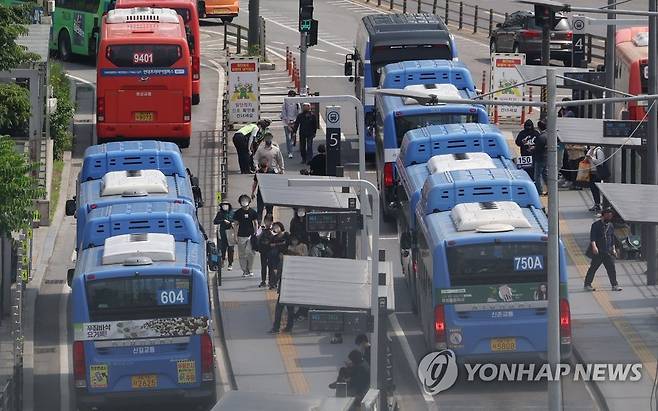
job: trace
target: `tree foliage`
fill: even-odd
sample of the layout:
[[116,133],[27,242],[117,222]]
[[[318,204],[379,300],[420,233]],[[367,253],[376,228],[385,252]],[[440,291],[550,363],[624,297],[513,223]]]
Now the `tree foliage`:
[[15,147],[15,143],[9,136],[0,136],[0,199],[0,233],[10,237],[11,232],[29,228],[34,217],[34,199],[41,198],[46,194],[43,189],[39,187],[36,178],[32,176],[38,170],[38,166],[30,163],[27,157],[17,152]]
[[39,56],[37,54],[27,51],[26,47],[18,45],[15,41],[19,36],[27,33],[27,28],[24,26],[30,22],[30,12],[33,5],[31,3],[17,6],[10,6],[0,5],[0,71],[10,70],[16,68],[22,64],[38,60]]
[[61,64],[55,63],[50,65],[50,83],[53,88],[54,97],[57,98],[57,107],[55,111],[50,114],[50,132],[54,142],[54,155],[55,159],[61,159],[64,151],[70,150],[72,142],[71,124],[75,110],[74,104],[71,99],[70,92],[70,82],[65,73]]
[[30,108],[29,89],[16,84],[9,83],[7,84],[0,84],[0,134],[8,134],[12,136],[27,136],[30,113]]

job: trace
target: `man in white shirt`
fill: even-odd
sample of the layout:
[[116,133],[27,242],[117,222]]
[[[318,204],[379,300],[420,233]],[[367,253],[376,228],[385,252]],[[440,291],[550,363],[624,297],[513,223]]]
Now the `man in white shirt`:
[[273,143],[273,137],[271,133],[266,133],[264,136],[264,144],[259,147],[254,155],[254,160],[255,164],[260,164],[261,159],[266,159],[270,168],[279,174],[283,174],[285,170],[284,160],[280,150],[277,144]]
[[[292,131],[296,118],[300,111],[300,107],[298,103],[292,102],[284,102],[282,107],[281,118],[284,126],[284,130],[286,139],[286,143],[288,158],[293,158],[293,148],[295,144],[294,137]],[[288,90],[288,97],[295,97],[297,93],[293,90]]]

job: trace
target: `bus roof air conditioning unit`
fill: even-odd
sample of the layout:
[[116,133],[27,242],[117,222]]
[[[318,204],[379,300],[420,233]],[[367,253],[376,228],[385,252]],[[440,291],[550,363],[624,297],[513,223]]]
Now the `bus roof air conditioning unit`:
[[[427,94],[427,96],[434,95],[439,98],[454,99],[463,99],[463,98],[456,86],[452,84],[426,84],[422,85],[410,85],[404,87],[404,91],[408,91]],[[411,97],[404,97],[403,100],[405,105],[414,105],[418,104],[418,101]]]
[[457,231],[469,231],[492,232],[509,231],[515,228],[531,228],[531,225],[525,216],[520,206],[514,202],[508,201],[498,201],[496,202],[468,203],[464,203],[456,205],[451,212],[451,215]]
[[169,192],[167,178],[160,170],[132,170],[115,171],[109,172],[103,176],[101,184],[101,196],[123,195],[127,193],[167,194]]
[[427,163],[428,171],[432,174],[441,173],[449,171],[469,170],[476,169],[492,169],[496,167],[492,159],[487,153],[479,152],[473,152],[471,153],[438,155],[431,157]]
[[105,240],[102,261],[102,265],[115,264],[122,264],[133,265],[141,261],[145,265],[147,257],[152,262],[175,262],[175,240],[173,235],[160,233],[144,233],[142,234],[126,234],[110,237]]
[[137,7],[139,8],[123,9],[114,9],[107,13],[106,23],[120,23],[143,22],[179,23],[179,17],[175,10],[166,8]]

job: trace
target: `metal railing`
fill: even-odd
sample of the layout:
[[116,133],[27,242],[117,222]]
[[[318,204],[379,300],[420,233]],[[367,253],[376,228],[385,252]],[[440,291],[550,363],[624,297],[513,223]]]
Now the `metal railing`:
[[[261,16],[259,33],[260,39],[260,48],[257,50],[249,50],[248,43],[248,27],[233,23],[225,23],[223,35],[224,39],[223,48],[226,50],[235,54],[250,53],[258,54],[262,61],[266,61],[266,21]],[[235,51],[233,52],[230,47],[233,47]]]
[[[476,4],[470,4],[463,1],[449,0],[360,0],[367,3],[386,8],[391,11],[396,10],[405,13],[431,13],[441,16],[446,24],[451,24],[459,30],[469,30],[474,34],[482,34],[490,37],[497,23],[503,23],[508,13],[499,13],[490,8],[483,8]],[[587,60],[589,64],[595,59],[603,61],[605,49],[605,37],[587,34]]]

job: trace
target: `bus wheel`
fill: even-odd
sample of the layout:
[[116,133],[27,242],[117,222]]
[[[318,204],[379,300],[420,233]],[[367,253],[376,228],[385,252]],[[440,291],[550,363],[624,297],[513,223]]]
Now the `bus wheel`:
[[178,144],[180,148],[189,148],[191,138],[188,138],[181,141],[178,141]]
[[71,46],[69,37],[66,31],[62,30],[59,35],[58,40],[58,52],[59,56],[62,61],[69,61],[71,58]]
[[198,105],[200,102],[200,95],[198,94],[192,94],[192,105]]

